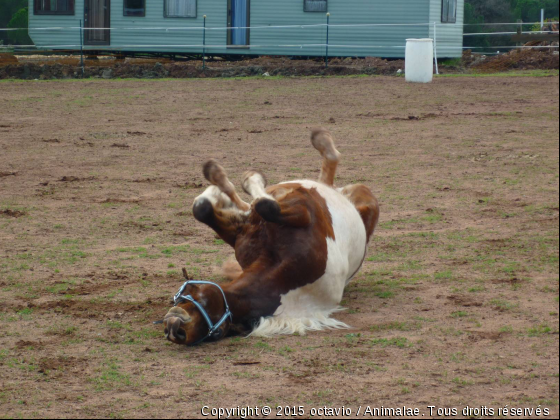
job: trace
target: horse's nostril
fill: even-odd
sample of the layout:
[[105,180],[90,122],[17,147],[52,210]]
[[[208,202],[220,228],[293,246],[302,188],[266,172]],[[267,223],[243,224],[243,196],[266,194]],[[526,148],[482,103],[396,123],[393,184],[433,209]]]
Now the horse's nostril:
[[183,329],[179,329],[176,331],[176,335],[178,339],[182,341],[186,340],[187,337],[185,331]]

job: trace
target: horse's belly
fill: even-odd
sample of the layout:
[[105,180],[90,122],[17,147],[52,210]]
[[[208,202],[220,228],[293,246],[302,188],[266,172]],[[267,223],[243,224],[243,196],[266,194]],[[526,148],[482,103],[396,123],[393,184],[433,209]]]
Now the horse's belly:
[[296,316],[316,311],[324,312],[336,309],[341,301],[343,293],[345,287],[362,265],[366,249],[366,230],[360,215],[352,203],[340,193],[332,188],[314,181],[295,181],[306,188],[316,188],[319,194],[325,199],[331,216],[335,239],[327,238],[327,260],[325,272],[321,277],[314,282],[303,287],[291,291],[281,297],[281,304],[274,315],[282,315]]

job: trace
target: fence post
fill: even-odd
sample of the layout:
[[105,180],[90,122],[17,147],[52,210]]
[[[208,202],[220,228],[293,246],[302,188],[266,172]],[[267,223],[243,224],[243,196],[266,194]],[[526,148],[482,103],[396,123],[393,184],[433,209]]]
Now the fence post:
[[433,42],[434,46],[434,58],[436,73],[436,75],[439,75],[439,71],[437,53],[437,24],[438,23],[434,22],[434,38]]
[[545,8],[541,9],[541,31],[545,30],[544,29],[545,13],[545,9],[543,9]]
[[207,16],[205,14],[203,17],[203,70],[207,69],[206,68],[206,57],[205,59],[206,51],[205,45],[206,31],[206,20]]
[[[520,19],[518,19],[517,22],[519,25],[517,29],[517,33],[519,37],[520,40],[523,32],[523,21]],[[521,46],[521,41],[518,41],[517,44],[518,47]]]
[[81,62],[81,70],[82,78],[84,78],[84,64],[83,45],[83,40],[84,34],[82,21],[80,18],[80,43],[81,59],[80,64]]
[[330,17],[330,13],[327,13],[326,15],[327,19],[326,36],[326,44],[325,63],[327,68],[328,68],[328,64],[329,44],[329,29]]

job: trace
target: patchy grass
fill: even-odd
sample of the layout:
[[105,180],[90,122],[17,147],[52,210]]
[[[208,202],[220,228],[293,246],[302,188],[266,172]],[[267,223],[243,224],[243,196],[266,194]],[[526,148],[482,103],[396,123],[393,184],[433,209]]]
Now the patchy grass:
[[[256,405],[358,407],[374,395],[378,404],[389,408],[404,398],[410,407],[434,398],[438,406],[546,406],[558,416],[558,95],[558,74],[551,77],[440,77],[427,90],[395,78],[280,78],[27,82],[2,83],[3,117],[0,129],[0,169],[18,174],[0,178],[0,208],[26,214],[0,214],[0,368],[3,372],[0,399],[4,417],[62,417],[71,409],[76,417],[199,416],[201,407],[217,400],[221,406]],[[224,165],[234,185],[239,186],[245,169],[265,172],[271,185],[293,178],[317,178],[321,160],[306,139],[311,126],[326,126],[333,132],[343,157],[336,177],[337,187],[359,182],[370,186],[381,202],[381,218],[361,269],[343,292],[342,311],[333,315],[352,329],[265,338],[238,336],[188,349],[166,342],[161,325],[152,325],[164,317],[182,280],[182,267],[191,277],[224,282],[219,267],[233,255],[232,249],[192,217],[191,203],[206,187],[199,165],[212,156]],[[94,177],[88,181],[59,181],[64,177]],[[111,147],[114,143],[130,145],[127,150]],[[42,101],[20,101],[26,97],[41,97]]]

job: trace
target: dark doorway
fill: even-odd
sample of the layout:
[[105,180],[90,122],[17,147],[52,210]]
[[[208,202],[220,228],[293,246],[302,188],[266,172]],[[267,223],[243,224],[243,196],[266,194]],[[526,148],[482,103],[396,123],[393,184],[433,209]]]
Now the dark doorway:
[[250,31],[248,27],[250,26],[250,0],[228,0],[228,28],[232,28],[228,30],[228,46],[235,47],[246,47],[250,45]]
[[[85,0],[84,15],[84,45],[110,45],[110,29],[98,29],[101,28],[110,28],[110,0]],[[89,28],[96,28],[94,29],[87,29]]]

